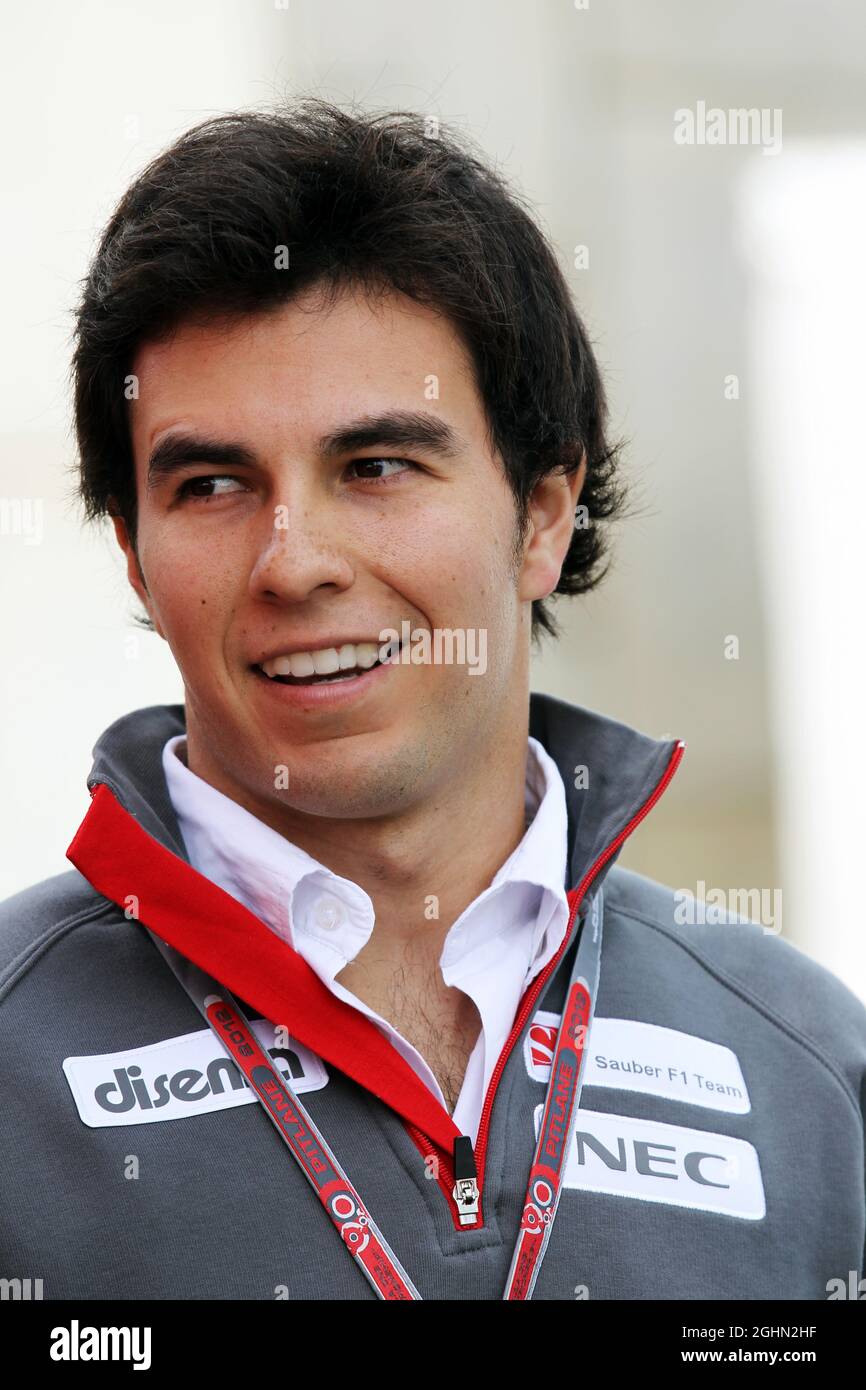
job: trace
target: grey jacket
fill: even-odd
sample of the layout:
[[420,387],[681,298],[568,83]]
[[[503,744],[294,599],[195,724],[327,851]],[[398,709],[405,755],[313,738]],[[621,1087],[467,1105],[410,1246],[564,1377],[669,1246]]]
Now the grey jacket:
[[375,1297],[253,1094],[161,957],[145,925],[233,991],[350,1177],[424,1299],[500,1299],[514,1247],[562,999],[589,904],[604,881],[604,938],[600,983],[577,1125],[556,1222],[534,1294],[536,1299],[825,1299],[863,1274],[866,1009],[839,980],[781,939],[731,915],[714,924],[684,921],[681,897],[614,864],[622,844],[667,788],[683,748],[549,697],[532,695],[529,730],[554,758],[565,782],[569,824],[568,888],[576,910],[564,947],[528,990],[490,1086],[477,1142],[482,1218],[477,1228],[459,1228],[450,1192],[453,1121],[374,1025],[326,991],[306,964],[247,909],[191,868],[168,795],[160,759],[164,742],[185,727],[183,706],[154,706],[120,718],[100,737],[90,778],[91,806],[67,853],[75,867],[0,904],[0,1280],[41,1280],[45,1299],[367,1299]]

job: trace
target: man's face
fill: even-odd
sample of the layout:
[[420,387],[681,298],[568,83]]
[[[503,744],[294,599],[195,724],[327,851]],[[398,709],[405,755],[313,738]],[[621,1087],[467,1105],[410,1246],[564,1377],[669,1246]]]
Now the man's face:
[[[566,524],[550,526],[550,499],[540,511],[539,533],[522,560],[515,556],[516,507],[499,458],[489,450],[485,421],[467,353],[447,319],[399,294],[372,302],[353,290],[327,309],[315,289],[280,310],[238,320],[183,324],[169,340],[141,347],[133,367],[140,386],[130,414],[138,499],[137,564],[122,523],[115,522],[132,583],[177,661],[185,685],[189,766],[267,822],[282,828],[298,813],[340,818],[396,815],[499,755],[513,735],[524,741],[531,600],[552,590],[569,539],[574,502],[557,494]],[[332,683],[305,683],[305,652],[327,671],[335,651],[347,661],[370,655],[352,644],[378,643],[385,628],[400,631],[407,620],[413,634],[444,629],[485,630],[486,672],[472,675],[470,665],[382,663]],[[229,456],[175,449],[169,470],[147,480],[151,456],[182,434],[237,450]],[[382,417],[425,417],[397,444]],[[283,655],[286,680],[269,679],[261,665]],[[332,436],[379,421],[364,443]],[[423,438],[425,425],[448,446]]]

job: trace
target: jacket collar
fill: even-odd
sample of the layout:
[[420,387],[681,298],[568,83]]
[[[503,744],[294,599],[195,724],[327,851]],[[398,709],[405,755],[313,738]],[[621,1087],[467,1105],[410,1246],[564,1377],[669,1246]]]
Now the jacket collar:
[[[685,745],[679,740],[657,740],[610,718],[544,694],[531,693],[528,733],[539,741],[556,763],[564,784],[568,817],[568,872],[565,890],[577,888],[590,868],[651,797],[675,757],[677,766]],[[185,710],[182,704],[150,706],[125,715],[108,727],[93,748],[94,763],[86,784],[91,793],[99,783],[107,785],[120,803],[156,841],[188,863],[188,858],[162,767],[162,749],[170,736],[186,733]],[[626,835],[593,880],[596,887],[614,862]]]
[[[93,800],[66,854],[97,892],[117,905],[128,919],[141,923],[265,1017],[286,1027],[299,1041],[381,1099],[448,1156],[458,1132],[451,1117],[370,1019],[334,996],[300,955],[278,939],[261,919],[190,865],[165,781],[161,753],[166,739],[185,730],[184,706],[153,706],[122,717],[108,728],[97,743],[88,784]],[[610,868],[626,838],[658,800],[679,764],[685,746],[679,740],[656,741],[612,720],[546,696],[531,695],[529,729],[555,760],[565,785],[568,811],[570,929],[556,956],[526,992],[537,995],[574,937],[578,912]]]

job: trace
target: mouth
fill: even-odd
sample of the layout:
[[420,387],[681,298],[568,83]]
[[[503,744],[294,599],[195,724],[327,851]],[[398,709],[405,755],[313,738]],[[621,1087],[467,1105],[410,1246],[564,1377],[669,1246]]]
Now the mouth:
[[273,684],[298,687],[334,686],[363,677],[385,664],[391,664],[400,653],[402,642],[394,649],[387,662],[383,663],[381,656],[392,652],[390,644],[372,642],[346,643],[339,648],[330,648],[277,657],[251,667],[253,672]]
[[309,676],[301,677],[289,675],[278,675],[269,677],[262,667],[257,665],[252,668],[255,673],[271,683],[278,685],[301,687],[311,687],[321,685],[338,685],[348,680],[352,680],[380,666],[382,662],[376,661],[370,668],[361,668],[355,667],[332,675],[315,673]]

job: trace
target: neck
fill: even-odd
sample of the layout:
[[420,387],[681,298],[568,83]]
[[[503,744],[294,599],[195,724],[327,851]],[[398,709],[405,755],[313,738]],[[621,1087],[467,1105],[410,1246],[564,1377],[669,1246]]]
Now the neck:
[[376,927],[366,950],[371,958],[379,953],[392,959],[408,946],[417,951],[424,942],[437,959],[450,926],[486,887],[525,835],[525,790],[528,720],[511,707],[507,718],[500,719],[484,744],[442,763],[436,782],[396,815],[361,818],[309,815],[281,805],[276,808],[229,782],[210,763],[205,748],[187,731],[186,760],[189,769],[222,791],[330,870],[363,888],[373,903]]
[[362,886],[373,901],[376,924],[375,934],[383,951],[391,943],[405,948],[422,936],[437,957],[450,927],[487,886],[525,834],[524,792],[528,751],[525,732],[511,759],[502,759],[492,776],[479,776],[449,787],[433,805],[422,806],[400,822],[341,846],[328,855],[328,867]]
[[528,748],[526,730],[519,726],[506,751],[498,740],[496,752],[479,758],[459,781],[450,780],[395,819],[327,821],[318,816],[292,827],[291,840],[333,871],[362,887],[373,902],[376,928],[369,944],[387,957],[408,947],[418,948],[422,937],[437,959],[449,927],[484,889],[525,835],[525,783]]
[[397,815],[338,819],[265,804],[236,787],[218,786],[221,779],[200,762],[198,741],[187,736],[187,765],[335,873],[359,885],[371,898],[375,927],[365,947],[337,974],[340,983],[391,1023],[429,1059],[452,1106],[462,1083],[466,1062],[482,1026],[475,1003],[462,990],[446,986],[438,963],[448,931],[466,908],[483,892],[525,835],[525,788],[528,751],[528,690],[524,701],[503,701],[484,741],[471,748],[450,748],[448,756],[435,762],[438,778]]
[[446,986],[438,963],[448,931],[469,904],[482,893],[525,834],[525,779],[528,750],[525,735],[506,767],[500,767],[495,778],[465,783],[419,816],[401,824],[397,837],[390,829],[385,838],[365,837],[363,843],[344,845],[329,856],[329,867],[363,887],[373,902],[376,926],[365,947],[336,975],[341,984],[391,1023],[424,1056],[439,1081],[449,1111],[453,1111],[463,1082],[467,1062],[483,1025],[474,1001],[459,988]]

